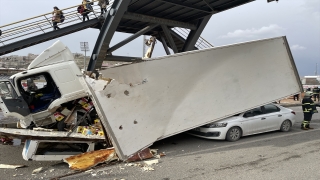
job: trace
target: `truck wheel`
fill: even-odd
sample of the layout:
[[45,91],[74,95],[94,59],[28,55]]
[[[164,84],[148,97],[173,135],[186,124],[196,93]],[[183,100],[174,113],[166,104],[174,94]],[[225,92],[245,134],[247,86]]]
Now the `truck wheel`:
[[280,131],[285,132],[289,131],[291,127],[291,121],[290,120],[286,120],[281,124]]
[[239,140],[242,134],[241,129],[238,127],[231,127],[228,131],[226,135],[226,140],[229,141],[233,142]]

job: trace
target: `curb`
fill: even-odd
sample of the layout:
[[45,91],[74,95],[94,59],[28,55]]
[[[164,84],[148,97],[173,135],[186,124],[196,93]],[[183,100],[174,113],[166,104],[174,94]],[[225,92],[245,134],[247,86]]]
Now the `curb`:
[[278,104],[284,107],[289,107],[302,106],[302,104],[301,103],[297,104],[280,104],[282,103]]

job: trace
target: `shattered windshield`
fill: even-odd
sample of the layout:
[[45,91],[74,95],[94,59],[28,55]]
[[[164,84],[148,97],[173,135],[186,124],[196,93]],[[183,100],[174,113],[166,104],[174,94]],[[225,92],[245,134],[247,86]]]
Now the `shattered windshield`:
[[10,83],[11,82],[5,81],[1,81],[0,84],[0,96],[5,98],[6,99],[13,99],[17,98],[17,95],[12,86]]

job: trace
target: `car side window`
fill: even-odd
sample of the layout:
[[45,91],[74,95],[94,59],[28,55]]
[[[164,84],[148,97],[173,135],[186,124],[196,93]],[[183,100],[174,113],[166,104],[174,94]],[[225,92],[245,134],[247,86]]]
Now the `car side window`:
[[252,111],[252,112],[254,115],[255,116],[263,114],[263,112],[261,108],[262,107],[257,107],[259,108],[254,108]]
[[251,117],[263,114],[263,112],[261,108],[262,107],[258,107],[256,108],[255,108],[246,112],[245,112],[243,116],[246,117]]
[[274,105],[270,104],[266,105],[265,104],[264,109],[265,113],[270,113],[279,112],[280,110],[280,108]]

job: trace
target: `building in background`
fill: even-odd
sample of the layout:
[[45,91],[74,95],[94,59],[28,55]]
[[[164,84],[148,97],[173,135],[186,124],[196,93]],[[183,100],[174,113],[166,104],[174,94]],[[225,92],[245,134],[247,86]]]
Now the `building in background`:
[[316,87],[320,87],[320,76],[305,76],[301,78],[301,82],[303,86],[304,90],[306,90],[308,88],[314,89],[312,88]]
[[[12,75],[19,72],[26,70],[29,65],[38,55],[37,55],[30,53],[26,56],[11,55],[9,56],[1,56],[0,59],[0,79],[6,79],[10,77]],[[83,69],[84,65],[84,54],[80,53],[73,53],[74,59],[76,63],[80,69]],[[118,62],[112,62],[104,61],[102,65],[101,69],[105,69],[114,66],[120,65],[126,63]],[[89,62],[90,61],[87,61],[85,66],[87,67]],[[90,59],[90,56],[86,56],[86,59]]]

